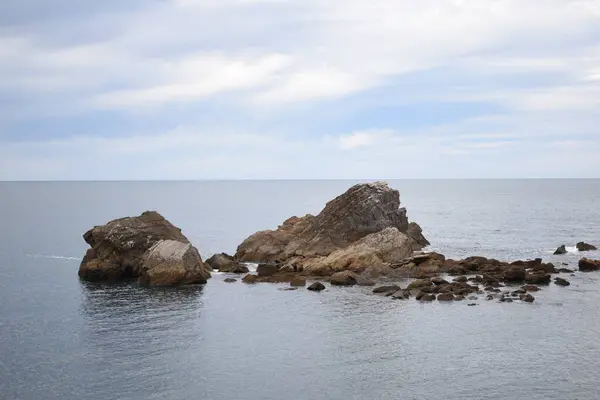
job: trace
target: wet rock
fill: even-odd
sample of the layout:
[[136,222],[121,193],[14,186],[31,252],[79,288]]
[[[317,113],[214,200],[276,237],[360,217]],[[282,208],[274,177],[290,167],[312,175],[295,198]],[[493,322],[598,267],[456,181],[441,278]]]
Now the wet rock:
[[237,279],[233,278],[228,278],[224,279],[224,282],[229,283],[233,283],[237,281]]
[[349,286],[356,285],[360,279],[358,275],[350,271],[344,271],[333,274],[329,280],[331,284],[337,286]]
[[171,285],[205,283],[210,276],[210,268],[204,264],[198,251],[181,232],[180,230],[155,211],[146,211],[139,216],[116,219],[104,225],[94,227],[83,235],[84,239],[91,247],[83,258],[79,270],[79,275],[82,280],[95,281],[119,281],[133,279],[138,279],[141,283],[151,285]]
[[431,282],[435,285],[438,286],[443,285],[447,285],[449,282],[439,277],[433,277],[435,278],[431,278]]
[[278,266],[273,264],[261,264],[257,267],[256,271],[259,277],[266,277],[274,275],[278,272]]
[[477,304],[475,303],[470,303],[466,305],[470,306],[477,306]]
[[396,299],[404,300],[408,300],[410,297],[410,292],[407,290],[399,290],[397,291],[391,295],[391,298]]
[[376,294],[383,294],[392,292],[393,293],[398,291],[401,289],[400,286],[396,285],[383,285],[385,286],[380,286],[373,289],[372,292]]
[[535,299],[532,295],[528,293],[529,294],[523,294],[519,296],[519,299],[524,302],[532,303]]
[[249,272],[248,268],[244,265],[238,262],[231,256],[225,253],[221,253],[214,255],[205,261],[206,264],[210,266],[214,270],[219,270],[220,272],[231,273],[247,273]]
[[453,279],[454,282],[458,282],[463,283],[468,281],[468,278],[465,276],[459,276]]
[[476,296],[470,296],[469,295],[468,300],[478,300],[478,297]]
[[555,284],[561,286],[569,286],[570,284],[571,283],[567,280],[559,277],[556,277],[554,281]]
[[518,266],[514,266],[507,269],[504,273],[504,280],[508,282],[521,282],[525,280],[526,276],[526,272],[524,268]]
[[579,261],[578,266],[580,271],[585,272],[596,271],[600,270],[600,260],[594,260],[586,258],[583,258]]
[[242,282],[246,283],[251,284],[257,283],[258,279],[258,276],[251,274],[247,274],[249,275],[245,275],[242,279]]
[[587,243],[583,242],[578,242],[576,245],[577,250],[581,252],[586,251],[591,251],[598,250],[598,248],[597,247]]
[[569,273],[569,274],[574,272],[575,271],[567,268],[561,268],[556,272],[561,273]]
[[450,301],[454,301],[454,294],[450,293],[444,293],[438,295],[437,300],[443,302]]
[[550,275],[546,273],[529,273],[531,274],[527,274],[525,281],[526,283],[539,285],[540,284],[549,284],[551,280],[551,275]]
[[430,279],[417,279],[409,284],[407,288],[410,290],[411,289],[418,289],[428,287],[432,285],[432,283]]
[[423,294],[418,300],[425,302],[431,302],[435,300],[436,298],[436,296],[432,294]]
[[287,287],[285,288],[281,288],[278,290],[283,291],[294,291],[298,289],[297,287]]
[[290,286],[295,287],[307,286],[306,285],[306,279],[303,277],[297,276],[293,278],[292,279],[290,282]]
[[321,292],[319,291],[325,290],[325,286],[320,282],[319,283],[318,281],[313,283],[307,287],[307,290],[312,291],[316,291]]
[[562,255],[567,253],[566,246],[564,245],[560,245],[553,254],[556,255]]

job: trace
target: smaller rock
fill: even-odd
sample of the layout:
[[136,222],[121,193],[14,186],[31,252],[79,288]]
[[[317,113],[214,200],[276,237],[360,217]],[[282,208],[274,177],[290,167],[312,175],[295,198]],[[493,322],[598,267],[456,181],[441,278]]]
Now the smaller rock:
[[439,277],[433,277],[435,278],[431,278],[431,281],[434,285],[439,286],[443,285],[447,285],[449,282]]
[[242,282],[250,284],[253,284],[257,282],[258,280],[258,276],[250,274],[248,274],[242,278]]
[[293,291],[299,289],[296,287],[286,287],[284,288],[280,288],[277,290],[284,291]]
[[475,303],[470,303],[466,305],[470,306],[477,306],[477,304]]
[[231,278],[228,278],[224,279],[224,282],[228,283],[232,283],[237,281],[237,279]]
[[463,283],[468,281],[468,280],[467,276],[462,275],[464,276],[459,276],[453,279],[453,282]]
[[527,292],[536,292],[540,290],[540,288],[534,285],[524,285],[526,286],[522,286],[521,289]]
[[598,248],[594,246],[584,242],[580,242],[576,244],[576,246],[577,250],[581,252],[586,251],[591,251],[598,250]]
[[579,262],[578,266],[580,271],[585,272],[596,271],[600,270],[600,260],[594,260],[586,258],[582,258]]
[[391,295],[391,298],[396,299],[404,300],[408,300],[410,297],[410,292],[407,290],[399,290],[397,291]]
[[428,287],[432,285],[432,283],[430,279],[417,279],[409,284],[407,288],[408,289],[416,289]]
[[330,279],[330,284],[338,286],[349,286],[356,285],[360,279],[358,275],[350,271],[344,271],[333,274]]
[[558,273],[569,273],[569,274],[574,272],[575,271],[567,268],[560,268],[559,270],[558,268]]
[[325,290],[326,287],[320,282],[319,283],[318,281],[313,283],[307,287],[307,290],[311,291],[315,291],[319,292],[323,290]]
[[451,293],[445,293],[438,295],[437,300],[443,302],[450,301],[454,301],[454,295]]
[[551,275],[550,275],[546,273],[531,273],[526,275],[525,282],[529,284],[549,284],[551,280]]
[[519,296],[519,298],[520,300],[525,302],[532,303],[535,299],[532,295],[528,293],[529,294],[523,294]]
[[425,294],[419,298],[420,301],[429,302],[431,302],[435,300],[436,298],[436,296],[432,294]]
[[266,277],[271,276],[277,273],[279,268],[275,265],[271,264],[261,264],[257,267],[256,271],[259,277]]
[[561,286],[569,286],[570,284],[571,283],[567,280],[559,277],[556,277],[554,281],[555,284]]
[[504,272],[504,280],[508,282],[521,282],[525,280],[526,276],[526,272],[524,268],[517,266],[513,266]]
[[556,255],[562,255],[567,253],[566,246],[564,245],[560,245],[553,254]]
[[372,292],[376,294],[379,294],[392,292],[396,292],[401,289],[398,285],[383,285],[385,286],[380,286],[373,289]]
[[306,284],[306,279],[303,277],[297,276],[293,278],[290,283],[290,286],[295,287],[305,286]]

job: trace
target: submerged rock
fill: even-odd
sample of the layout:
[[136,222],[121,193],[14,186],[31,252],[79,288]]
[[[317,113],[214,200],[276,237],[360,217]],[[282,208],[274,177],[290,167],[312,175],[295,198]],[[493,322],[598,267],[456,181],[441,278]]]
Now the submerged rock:
[[79,270],[80,279],[91,281],[118,281],[137,278],[141,283],[152,285],[169,285],[205,283],[210,276],[210,268],[204,264],[198,251],[181,232],[180,230],[155,211],[147,211],[136,217],[121,218],[93,228],[84,234],[84,239],[91,247],[83,258]]
[[566,246],[564,245],[560,245],[553,254],[556,255],[562,255],[567,253]]
[[584,242],[580,242],[576,244],[576,246],[577,250],[581,252],[586,251],[591,251],[598,250],[598,248],[590,244]]
[[327,276],[339,271],[350,270],[354,272],[360,272],[369,267],[379,267],[402,260],[428,244],[417,224],[409,224],[405,209],[400,207],[399,191],[390,188],[383,182],[354,185],[348,191],[327,203],[324,209],[317,216],[291,217],[275,230],[257,232],[248,238],[238,247],[235,258],[241,261],[266,262],[278,260],[284,263],[294,263],[308,273],[315,275]]

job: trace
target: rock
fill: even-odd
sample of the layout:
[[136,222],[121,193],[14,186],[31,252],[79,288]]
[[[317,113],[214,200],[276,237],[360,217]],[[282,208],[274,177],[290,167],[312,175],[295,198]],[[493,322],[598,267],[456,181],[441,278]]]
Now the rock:
[[248,274],[242,278],[242,282],[250,284],[253,284],[257,282],[258,280],[258,276],[250,274]]
[[419,289],[433,285],[430,279],[419,279],[412,282],[408,285],[407,289]]
[[[210,270],[203,262],[197,249],[192,246],[180,230],[155,211],[146,211],[139,216],[123,218],[111,221],[104,225],[94,227],[83,235],[84,239],[91,247],[83,258],[79,270],[80,279],[91,281],[118,281],[132,279],[137,279],[147,284],[170,285],[196,283],[205,283],[210,276]],[[153,249],[153,257],[149,260],[146,253],[159,242],[164,242],[158,247]],[[163,252],[168,248],[176,250],[177,254],[169,255]],[[146,258],[146,267],[142,267]]]
[[307,287],[307,290],[321,292],[319,291],[325,290],[325,286],[320,282],[319,283],[318,281],[313,283]]
[[561,245],[561,246],[557,248],[555,252],[552,254],[557,255],[562,255],[567,253],[566,247],[565,245]]
[[549,284],[551,280],[551,275],[546,273],[541,272],[543,273],[528,273],[525,279],[525,282],[529,284],[537,284],[535,285],[544,284]]
[[399,290],[397,291],[391,295],[391,298],[395,299],[408,300],[410,297],[410,292],[407,290]]
[[470,306],[477,306],[477,304],[475,303],[470,303],[466,305]]
[[275,275],[278,271],[278,267],[276,265],[270,264],[259,264],[256,270],[258,276],[261,277],[266,277]]
[[555,284],[561,286],[569,286],[570,284],[571,283],[567,280],[559,277],[556,277],[554,281]]
[[224,282],[229,283],[233,283],[237,281],[237,279],[233,278],[228,278],[224,279]]
[[423,294],[418,300],[426,302],[431,302],[435,300],[436,298],[436,296],[432,294]]
[[214,255],[204,262],[207,264],[214,270],[219,270],[220,272],[231,273],[248,273],[249,271],[247,267],[242,264],[237,262],[233,257],[228,255],[224,253]]
[[376,284],[375,281],[368,279],[362,276],[358,276],[357,285],[360,286],[373,286]]
[[257,232],[248,238],[238,247],[235,258],[241,261],[261,262],[279,260],[285,264],[291,259],[300,258],[303,267],[311,267],[310,274],[329,275],[337,271],[350,270],[360,273],[373,262],[386,264],[400,261],[425,245],[426,239],[423,238],[418,225],[409,225],[405,209],[400,207],[399,191],[390,188],[383,182],[354,185],[348,191],[327,203],[324,209],[317,216],[291,217],[275,230]]
[[454,301],[454,295],[451,293],[446,293],[442,294],[439,294],[437,298],[438,301],[443,301],[441,302],[450,301]]
[[294,287],[306,286],[306,280],[305,278],[300,276],[296,276],[291,280],[290,285]]
[[399,291],[401,288],[397,285],[383,285],[385,286],[380,286],[373,289],[372,292],[376,294],[388,293],[392,292],[393,293]]
[[526,276],[526,272],[524,268],[516,266],[514,266],[507,269],[504,273],[504,280],[508,282],[521,282],[525,280]]
[[433,277],[435,278],[431,278],[431,282],[435,285],[438,286],[443,285],[447,285],[449,282],[439,277]]
[[574,272],[575,271],[567,268],[561,268],[556,272],[561,273],[569,273],[569,274]]
[[598,248],[594,246],[584,242],[580,242],[576,244],[576,246],[577,250],[581,252],[586,251],[591,251],[598,250]]
[[453,279],[454,282],[461,282],[461,283],[469,281],[467,280],[469,279],[465,276],[459,276]]
[[358,275],[350,271],[343,271],[334,274],[331,276],[330,283],[337,286],[349,286],[356,285],[360,279]]
[[522,286],[521,289],[527,292],[536,292],[540,290],[540,288],[534,285],[524,285],[526,286]]
[[525,302],[532,303],[535,299],[532,295],[528,293],[529,294],[521,294],[519,297],[520,300]]
[[600,270],[600,260],[594,260],[586,258],[582,258],[579,262],[578,267],[579,267],[579,271],[585,272],[596,271]]
[[206,283],[210,275],[203,263],[198,250],[189,243],[172,240],[161,240],[153,245],[144,255],[141,261],[141,270],[139,278],[139,282],[145,285],[156,286],[168,286],[186,284]]
[[293,291],[299,289],[296,287],[287,287],[285,288],[281,288],[278,290],[285,291]]
[[415,222],[408,223],[408,226],[406,232],[407,236],[411,238],[416,243],[415,250],[419,250],[430,245],[430,242],[423,236],[421,227]]

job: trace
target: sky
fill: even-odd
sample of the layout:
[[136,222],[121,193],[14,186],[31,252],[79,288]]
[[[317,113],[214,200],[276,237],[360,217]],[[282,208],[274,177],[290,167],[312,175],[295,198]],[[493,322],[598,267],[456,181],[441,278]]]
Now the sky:
[[5,0],[0,3],[0,180],[110,180],[455,178],[600,178],[600,0],[257,0]]

